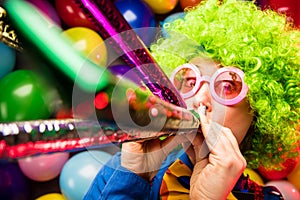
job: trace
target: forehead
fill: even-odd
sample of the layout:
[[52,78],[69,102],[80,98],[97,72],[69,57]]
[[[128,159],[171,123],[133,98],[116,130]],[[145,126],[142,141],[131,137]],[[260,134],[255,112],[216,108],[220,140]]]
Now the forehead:
[[202,75],[206,75],[211,76],[220,68],[220,65],[212,60],[208,58],[199,57],[192,59],[190,62],[198,67]]

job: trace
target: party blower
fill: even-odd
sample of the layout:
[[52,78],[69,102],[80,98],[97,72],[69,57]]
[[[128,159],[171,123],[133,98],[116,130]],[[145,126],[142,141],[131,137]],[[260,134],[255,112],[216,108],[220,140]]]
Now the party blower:
[[[89,92],[103,93],[107,95],[107,104],[105,108],[97,109],[91,115],[83,117],[79,115],[69,119],[55,119],[11,122],[5,123],[0,123],[0,159],[17,158],[45,153],[65,151],[76,151],[87,148],[96,148],[104,145],[117,144],[124,142],[152,138],[162,138],[162,136],[175,136],[179,134],[196,133],[199,129],[200,123],[197,117],[186,109],[177,105],[185,106],[181,102],[181,96],[174,93],[165,98],[170,92],[177,91],[155,63],[156,68],[148,71],[143,68],[138,69],[140,62],[147,64],[144,60],[135,61],[141,57],[145,57],[149,63],[154,63],[149,53],[142,45],[142,43],[136,35],[130,35],[132,45],[137,42],[137,50],[132,51],[130,46],[126,46],[129,39],[124,39],[113,36],[113,41],[122,45],[119,49],[125,53],[139,72],[150,74],[156,73],[155,77],[146,76],[148,80],[142,79],[151,91],[142,88],[125,79],[118,79],[103,67],[99,67],[88,61],[72,48],[68,40],[62,36],[60,29],[29,3],[19,0],[9,0],[5,2],[5,7],[15,29],[32,44],[52,63],[77,84],[82,89]],[[95,2],[81,1],[82,5],[91,12],[95,12],[99,15],[97,19],[99,24],[103,19],[108,27],[104,26],[104,30],[119,31],[111,23],[113,19],[106,18],[109,13],[103,13],[95,7]],[[105,1],[99,1],[96,5],[106,7]],[[137,53],[143,51],[143,56]],[[168,92],[162,88],[169,88]],[[82,72],[81,66],[85,68]],[[114,14],[111,16],[119,16]],[[93,104],[93,100],[89,103]]]
[[181,107],[186,107],[185,103],[173,85],[165,74],[154,60],[146,46],[134,31],[132,31],[132,28],[111,0],[73,0],[73,2],[79,6],[91,22],[95,26],[96,30],[114,49],[123,59],[128,65],[135,69],[136,72],[143,82],[151,91],[155,95],[166,101]]

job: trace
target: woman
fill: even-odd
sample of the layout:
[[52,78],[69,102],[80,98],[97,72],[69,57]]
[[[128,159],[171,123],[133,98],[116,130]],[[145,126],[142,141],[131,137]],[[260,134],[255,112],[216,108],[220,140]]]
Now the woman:
[[[273,11],[260,11],[253,2],[230,0],[225,1],[209,0],[203,2],[197,7],[187,11],[184,19],[179,19],[167,25],[168,37],[160,39],[151,46],[151,52],[159,64],[166,73],[185,99],[187,107],[200,115],[202,134],[198,133],[195,137],[187,136],[170,137],[164,140],[149,140],[142,142],[132,142],[123,144],[121,153],[117,155],[98,173],[85,199],[157,199],[161,198],[188,199],[225,199],[231,191],[235,191],[235,195],[245,199],[282,199],[280,193],[274,188],[257,186],[241,175],[246,166],[255,169],[262,165],[268,168],[278,168],[283,159],[296,157],[295,149],[300,137],[295,128],[299,119],[300,109],[300,77],[299,73],[300,61],[300,50],[299,46],[300,32],[287,23],[284,16],[280,16]],[[171,150],[181,144],[184,150],[175,162],[174,158],[179,154],[174,155]]]

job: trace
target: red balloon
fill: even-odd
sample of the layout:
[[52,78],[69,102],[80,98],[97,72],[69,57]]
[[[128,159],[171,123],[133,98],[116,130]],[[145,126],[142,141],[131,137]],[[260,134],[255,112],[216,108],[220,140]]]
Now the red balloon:
[[265,178],[268,180],[278,180],[286,178],[294,169],[296,166],[298,162],[298,159],[286,159],[282,164],[282,168],[281,170],[269,169],[264,168],[266,167],[261,166],[258,168],[258,172]]
[[296,26],[300,29],[300,1],[298,1],[300,0],[296,1],[295,10],[295,14],[296,12],[295,17],[295,22]]
[[87,17],[84,13],[79,7],[78,5],[73,2],[75,1],[69,0],[55,0],[55,6],[58,14],[64,23],[70,27],[74,27],[79,26],[90,28],[95,30],[95,26],[89,21]]
[[193,7],[199,4],[202,0],[179,0],[180,5],[182,9],[185,9],[187,7]]
[[279,13],[285,14],[288,18],[289,21],[295,21],[296,15],[296,11],[297,7],[296,2],[298,1],[292,0],[269,0],[269,4],[271,8]]

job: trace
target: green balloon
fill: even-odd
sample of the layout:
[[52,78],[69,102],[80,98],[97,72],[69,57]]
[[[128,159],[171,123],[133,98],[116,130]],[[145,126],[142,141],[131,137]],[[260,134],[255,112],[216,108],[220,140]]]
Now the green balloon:
[[49,89],[39,78],[37,74],[32,71],[28,70],[17,70],[10,73],[1,79],[0,80],[0,122],[22,121],[27,120],[46,119],[50,117],[51,113],[51,107],[50,105],[52,100],[47,93]]

